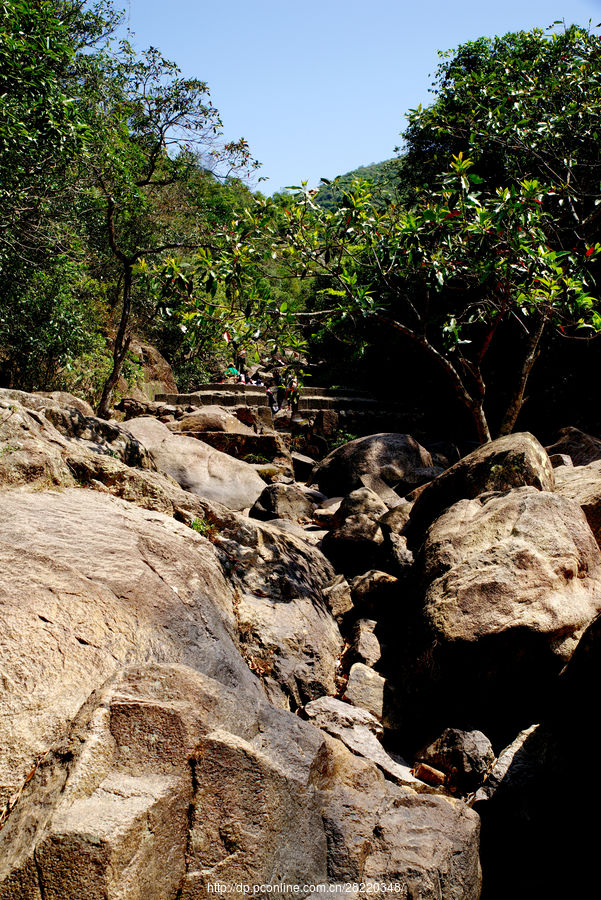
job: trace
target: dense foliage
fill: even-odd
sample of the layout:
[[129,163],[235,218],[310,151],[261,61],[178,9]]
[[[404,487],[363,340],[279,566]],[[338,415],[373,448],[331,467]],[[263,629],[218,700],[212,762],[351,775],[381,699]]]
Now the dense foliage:
[[[407,203],[392,202],[368,183],[356,181],[333,209],[324,209],[316,192],[302,190],[290,208],[287,234],[273,241],[290,263],[319,276],[330,322],[354,321],[360,339],[363,321],[379,321],[384,327],[380,341],[389,341],[392,333],[400,334],[440,371],[471,416],[480,441],[513,430],[523,404],[527,384],[537,358],[557,334],[562,340],[590,340],[601,328],[596,277],[600,188],[601,83],[600,38],[583,29],[573,27],[557,32],[536,31],[468,44],[449,56],[438,72],[439,97],[430,108],[413,111],[402,172],[413,192]],[[501,358],[510,362],[502,366],[502,383],[494,378]]]
[[601,41],[594,32],[574,26],[477,40],[444,55],[436,77],[437,96],[432,106],[411,111],[404,157],[365,167],[311,191],[305,187],[268,199],[250,191],[240,178],[256,165],[244,140],[224,144],[220,118],[204,81],[186,77],[156,49],[137,54],[126,40],[117,40],[119,16],[111,0],[0,0],[0,382],[23,388],[78,388],[107,416],[119,379],[136,373],[130,345],[137,334],[155,343],[173,366],[181,389],[190,389],[222,367],[232,346],[266,354],[305,346],[330,360],[340,382],[357,376],[359,355],[383,359],[411,346],[424,371],[438,372],[470,415],[480,441],[515,428],[535,361],[559,342],[590,342],[601,329],[597,282],[601,196]]
[[105,416],[119,378],[131,368],[129,348],[134,330],[151,335],[192,378],[196,367],[205,376],[207,363],[196,363],[200,346],[214,345],[220,323],[196,328],[194,343],[174,312],[192,292],[183,271],[193,265],[194,255],[210,242],[213,230],[230,222],[249,201],[250,192],[236,177],[255,167],[245,141],[226,144],[221,139],[221,122],[204,81],[183,78],[177,66],[153,48],[138,55],[125,40],[115,40],[120,17],[109,0],[94,4],[70,0],[3,0],[0,9],[0,368],[2,383],[23,388],[82,387]]

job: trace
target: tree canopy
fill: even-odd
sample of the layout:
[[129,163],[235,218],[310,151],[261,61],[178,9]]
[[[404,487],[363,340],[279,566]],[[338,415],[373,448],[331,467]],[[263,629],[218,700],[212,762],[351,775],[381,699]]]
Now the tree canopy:
[[132,333],[142,330],[164,350],[186,388],[205,375],[226,333],[237,343],[269,350],[285,344],[299,348],[324,325],[361,350],[368,340],[381,349],[398,339],[415,348],[427,366],[441,374],[470,415],[480,441],[515,428],[537,358],[556,342],[590,342],[601,328],[597,283],[600,251],[598,222],[601,208],[601,42],[595,30],[562,26],[470,42],[441,56],[433,104],[411,111],[403,157],[359,170],[313,191],[305,186],[270,199],[252,191],[237,177],[255,166],[246,141],[224,143],[220,117],[204,80],[186,77],[154,47],[139,53],[116,35],[120,17],[111,0],[0,0],[0,373],[3,383],[27,388],[77,385],[77,377],[87,377],[88,393],[106,416],[119,378],[128,368]]
[[[215,221],[231,220],[250,192],[235,187],[231,176],[254,167],[246,141],[224,142],[219,114],[211,101],[207,82],[182,76],[176,64],[152,48],[137,54],[126,40],[116,38],[119,15],[110,0],[93,4],[74,0],[6,0],[0,4],[0,264],[1,275],[0,358],[7,382],[25,387],[36,386],[41,372],[62,369],[83,353],[105,344],[98,378],[103,385],[98,410],[107,416],[112,393],[128,357],[132,326],[147,328],[173,287],[173,256],[188,256],[206,244]],[[152,264],[155,278],[148,279],[143,267]]]
[[[379,321],[420,348],[445,377],[472,416],[480,441],[513,429],[522,406],[529,376],[549,334],[586,340],[601,329],[596,278],[598,250],[596,222],[601,201],[598,136],[601,132],[599,37],[575,26],[559,32],[536,31],[469,43],[448,56],[438,72],[439,96],[430,108],[413,111],[403,172],[413,181],[413,201],[401,206],[380,195],[369,183],[355,182],[334,210],[323,210],[314,191],[302,190],[290,206],[286,235],[274,236],[273,247],[290,263],[330,284],[321,290],[336,321],[350,317]],[[488,360],[492,348],[511,359],[507,384],[497,386],[489,379]],[[504,407],[493,426],[486,411],[489,400],[499,407],[498,393],[504,394]]]
[[450,157],[461,152],[470,157],[489,188],[534,177],[553,191],[553,201],[547,201],[557,221],[555,240],[589,242],[597,236],[601,174],[601,37],[592,31],[576,26],[536,30],[480,39],[443,54],[436,78],[437,98],[431,106],[410,111],[410,124],[405,135],[407,150],[405,160],[407,176],[417,185],[423,185],[448,165]]

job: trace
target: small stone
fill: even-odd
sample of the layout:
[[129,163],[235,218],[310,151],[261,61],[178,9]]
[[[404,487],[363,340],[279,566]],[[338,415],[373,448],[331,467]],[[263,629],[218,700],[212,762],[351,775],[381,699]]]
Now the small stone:
[[323,596],[330,610],[337,621],[340,621],[346,613],[350,612],[353,608],[350,587],[344,576],[338,575],[334,581],[323,590]]
[[374,763],[391,780],[399,784],[418,785],[418,780],[404,760],[392,758],[381,745],[378,739],[383,730],[379,721],[367,711],[331,697],[322,697],[307,704],[304,712],[314,724],[343,742],[353,753]]
[[335,511],[323,508],[319,508],[314,511],[313,518],[314,523],[318,526],[329,530],[334,528],[335,522]]
[[375,620],[371,619],[359,619],[355,625],[352,645],[353,655],[359,662],[363,663],[369,667],[373,667],[378,661],[381,655],[381,650],[379,642],[373,631],[377,624]]
[[343,525],[325,536],[322,545],[322,551],[338,571],[348,575],[356,575],[375,566],[379,557],[384,538],[380,528],[373,518],[364,514],[348,516]]
[[388,508],[382,499],[372,490],[366,487],[362,487],[348,494],[343,500],[337,514],[337,521],[341,525],[347,518],[360,515],[375,519],[385,514],[388,510]]
[[563,454],[569,455],[574,466],[580,466],[587,465],[592,462],[601,459],[601,440],[584,432],[577,428],[570,426],[560,429],[556,442],[546,448],[549,455]]
[[295,478],[299,482],[306,482],[309,478],[315,464],[315,460],[312,457],[296,452],[291,453]]
[[409,518],[412,508],[412,504],[402,499],[397,506],[387,511],[378,521],[385,532],[388,531],[394,534],[400,534]]
[[309,720],[315,725],[328,731],[338,738],[342,729],[358,726],[366,728],[377,737],[381,737],[383,733],[382,723],[367,711],[353,705],[330,696],[324,696],[306,703],[304,711]]
[[403,504],[403,500],[378,474],[373,473],[359,476],[364,487],[370,490],[379,496],[381,500],[385,503],[389,510]]
[[349,703],[366,710],[380,720],[383,720],[384,687],[386,682],[384,678],[372,669],[361,663],[355,663],[351,668],[347,685],[345,696]]
[[448,783],[463,793],[468,793],[476,789],[483,781],[494,760],[494,753],[489,739],[479,730],[466,731],[448,727],[440,737],[419,754],[420,761],[446,772]]
[[387,550],[383,563],[385,565],[399,577],[405,577],[413,567],[414,561],[413,553],[407,548],[407,540],[403,535],[391,533],[387,537],[385,546]]
[[385,572],[376,569],[372,569],[356,577],[350,582],[353,606],[359,611],[377,619],[397,600],[399,583],[397,578]]
[[446,470],[438,465],[431,465],[414,469],[396,485],[395,490],[402,496],[409,494],[421,487],[428,485]]
[[316,505],[296,484],[287,485],[282,483],[276,483],[267,486],[263,491],[251,509],[249,514],[251,518],[256,518],[264,521],[272,519],[286,519],[296,522],[310,520]]

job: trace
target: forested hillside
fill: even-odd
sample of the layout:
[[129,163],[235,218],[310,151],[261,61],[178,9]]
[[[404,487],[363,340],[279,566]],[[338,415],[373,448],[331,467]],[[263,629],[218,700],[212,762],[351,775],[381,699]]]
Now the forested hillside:
[[[597,366],[600,171],[601,75],[598,34],[578,27],[515,34],[468,43],[443,57],[436,79],[437,95],[431,107],[412,111],[403,157],[359,169],[322,186],[267,198],[245,186],[257,165],[244,139],[227,143],[206,81],[186,77],[156,49],[138,53],[119,36],[119,14],[111,2],[2,0],[0,10],[0,383],[32,390],[63,388],[82,394],[107,417],[120,379],[135,380],[139,359],[130,351],[133,338],[149,340],[166,356],[183,391],[218,373],[229,360],[224,336],[252,354],[280,351],[288,345],[328,362],[330,383],[362,383],[381,392],[410,378],[416,398],[431,410],[450,411],[479,441],[513,430],[532,388],[543,405],[550,396],[585,417],[574,398],[578,382]],[[543,358],[553,362],[541,382]]]
[[372,189],[381,197],[387,199],[398,199],[404,196],[406,182],[403,178],[403,158],[393,158],[381,162],[363,166],[337,177],[334,182],[321,185],[315,197],[316,201],[326,209],[333,210],[337,207],[343,198],[344,191],[349,189],[355,181],[364,181],[369,183]]

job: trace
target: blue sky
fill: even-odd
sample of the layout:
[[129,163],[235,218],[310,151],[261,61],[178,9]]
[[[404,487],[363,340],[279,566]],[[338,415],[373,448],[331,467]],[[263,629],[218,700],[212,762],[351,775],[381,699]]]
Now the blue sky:
[[246,138],[255,157],[263,163],[259,174],[269,179],[258,187],[267,194],[305,179],[314,186],[322,176],[331,178],[360,166],[392,157],[405,123],[405,111],[433,98],[428,92],[438,61],[437,53],[478,37],[549,25],[557,19],[584,24],[601,22],[601,0],[471,0],[461,2],[388,0],[226,0],[122,0],[137,46],[157,46],[164,55],[176,61],[185,74],[209,82],[213,102],[221,113],[226,139]]

